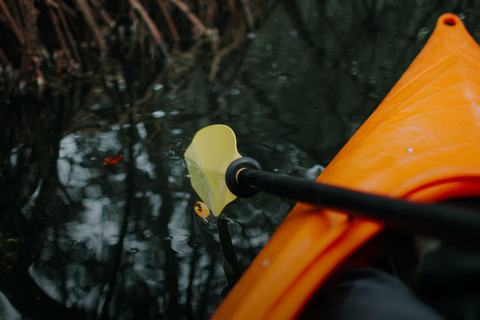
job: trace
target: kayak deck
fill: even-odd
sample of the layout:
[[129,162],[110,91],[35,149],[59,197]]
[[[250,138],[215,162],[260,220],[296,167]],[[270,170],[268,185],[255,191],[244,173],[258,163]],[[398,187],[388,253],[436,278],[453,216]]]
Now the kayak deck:
[[[470,35],[459,18],[452,14],[444,14],[439,19],[434,32],[424,48],[377,109],[355,134],[321,174],[316,181],[366,192],[423,202],[433,202],[459,197],[480,196],[480,73],[480,48]],[[212,319],[292,319],[298,315],[314,293],[337,267],[355,251],[383,229],[381,224],[363,219],[353,219],[343,213],[298,203],[226,298],[215,313]]]

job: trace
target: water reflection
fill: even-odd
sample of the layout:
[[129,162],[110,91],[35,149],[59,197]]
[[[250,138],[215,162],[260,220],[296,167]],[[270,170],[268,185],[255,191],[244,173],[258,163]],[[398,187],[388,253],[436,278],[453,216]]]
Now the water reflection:
[[[316,1],[285,1],[277,6],[271,18],[246,47],[240,47],[231,58],[223,61],[214,81],[209,81],[210,69],[189,54],[167,70],[158,70],[154,76],[142,77],[147,66],[119,62],[105,67],[106,78],[86,84],[80,82],[71,98],[45,102],[25,101],[14,111],[11,104],[2,110],[1,124],[2,196],[1,239],[0,296],[3,314],[15,319],[21,314],[30,318],[203,319],[209,316],[222,299],[226,285],[215,219],[207,222],[195,214],[194,205],[198,198],[191,187],[183,159],[184,152],[196,131],[210,124],[225,123],[236,131],[240,153],[258,160],[265,169],[314,179],[377,105],[423,45],[439,15],[445,11],[464,12],[467,24],[475,20],[476,3],[469,5],[431,1],[400,3],[389,1],[358,2]],[[246,268],[284,218],[293,204],[267,195],[259,195],[254,198],[237,200],[226,207],[225,214],[241,268]],[[103,165],[105,158],[123,156],[122,160],[110,165]],[[79,105],[73,114],[67,114],[65,104]],[[467,25],[474,35],[480,36],[480,29]]]

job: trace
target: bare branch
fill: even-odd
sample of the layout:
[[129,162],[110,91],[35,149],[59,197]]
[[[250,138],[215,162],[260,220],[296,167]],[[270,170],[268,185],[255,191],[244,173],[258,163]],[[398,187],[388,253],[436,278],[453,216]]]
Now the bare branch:
[[218,14],[216,7],[217,5],[215,0],[207,0],[206,4],[207,8],[207,13],[208,25],[212,26],[214,23],[214,19]]
[[254,30],[255,29],[255,25],[254,20],[250,6],[249,0],[241,0],[245,13],[247,18],[247,22],[250,29],[250,30]]
[[1,12],[5,17],[12,31],[15,35],[21,46],[25,45],[24,44],[24,38],[20,28],[15,21],[3,0],[0,0],[0,10]]
[[93,14],[90,8],[85,0],[75,0],[78,10],[82,13],[86,23],[93,34],[94,38],[98,44],[100,52],[101,52],[102,56],[106,53],[107,49],[108,49],[105,41],[96,22],[93,18]]
[[157,0],[157,2],[160,8],[174,39],[175,45],[177,45],[180,41],[180,37],[174,23],[173,22],[166,6],[164,2],[164,0]]
[[[49,19],[53,25],[54,34],[59,47],[62,52],[61,54],[57,54],[61,57],[65,55],[69,65],[74,65],[69,48],[68,48],[62,35],[61,29],[56,15],[54,11],[55,7],[58,11],[59,5],[51,0],[45,0],[44,3],[46,3],[48,7],[48,15]],[[55,73],[59,74],[62,69],[62,59],[57,59],[56,67],[55,68]]]
[[162,34],[141,4],[136,0],[129,0],[129,2],[132,7],[140,16],[145,23],[156,44],[159,46],[165,56],[170,59],[167,45],[164,39]]
[[68,5],[62,0],[56,0],[61,7],[63,11],[67,13],[68,15],[72,17],[76,20],[78,20],[78,15],[75,10]]
[[185,13],[187,17],[194,25],[199,31],[200,34],[209,36],[215,33],[214,29],[207,28],[200,20],[190,9],[185,3],[180,0],[168,0],[171,2],[176,5],[179,9]]
[[24,46],[21,59],[21,64],[19,69],[20,87],[29,83],[32,79],[36,79],[37,84],[39,88],[43,87],[45,83],[43,75],[40,69],[40,62],[37,55],[38,41],[38,35],[37,22],[38,12],[33,3],[33,0],[20,0],[20,13],[24,20],[23,32],[24,38]]
[[220,50],[215,51],[214,54],[214,58],[212,63],[211,70],[209,76],[209,80],[214,82],[218,68],[222,58],[231,51],[236,48],[237,48],[240,43],[240,41],[245,31],[245,25],[241,25],[243,26],[238,31],[237,35],[232,43],[225,47]]
[[236,11],[236,7],[235,0],[227,0],[228,5],[229,9],[231,15],[235,15]]
[[77,46],[69,27],[65,17],[62,9],[58,4],[53,2],[52,0],[48,0],[50,3],[57,11],[58,16],[59,16],[62,23],[65,35],[69,43],[74,56],[77,63],[81,65],[81,59],[79,54],[77,50]]
[[115,22],[109,15],[105,10],[103,7],[103,0],[102,3],[101,3],[96,0],[90,0],[95,7],[95,9],[99,11],[100,15],[100,16],[109,27],[110,28],[111,28],[115,27],[116,23]]

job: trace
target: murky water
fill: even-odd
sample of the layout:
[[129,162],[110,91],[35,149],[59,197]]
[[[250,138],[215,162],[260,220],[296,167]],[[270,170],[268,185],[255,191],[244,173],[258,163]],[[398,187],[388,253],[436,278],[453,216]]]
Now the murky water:
[[[280,3],[264,26],[254,34],[248,46],[243,46],[219,65],[215,82],[207,81],[212,67],[191,54],[184,54],[165,70],[147,63],[125,64],[114,61],[103,69],[105,77],[92,82],[75,81],[70,99],[11,102],[2,109],[2,215],[0,277],[0,319],[31,318],[199,319],[208,318],[221,301],[226,284],[215,218],[206,222],[194,213],[194,204],[199,199],[190,185],[182,155],[196,131],[207,125],[218,123],[229,125],[236,132],[240,152],[259,161],[266,170],[314,179],[379,103],[421,49],[434,27],[436,19],[445,11],[460,14],[473,36],[480,41],[480,25],[476,24],[480,7],[476,1],[311,1]],[[246,269],[290,210],[292,203],[266,195],[259,195],[251,199],[234,201],[224,212],[241,267]],[[112,164],[103,164],[108,157],[124,157]]]

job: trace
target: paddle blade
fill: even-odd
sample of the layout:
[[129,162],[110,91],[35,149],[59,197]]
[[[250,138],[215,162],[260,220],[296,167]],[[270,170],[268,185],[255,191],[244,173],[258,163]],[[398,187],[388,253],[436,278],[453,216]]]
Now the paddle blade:
[[231,162],[241,157],[237,149],[235,133],[228,126],[222,125],[213,125],[204,128],[197,132],[185,153],[185,158],[188,170],[191,177],[191,183],[194,189],[213,214],[218,217],[226,205],[236,199],[236,196],[231,193],[228,188],[225,181],[225,173]]

